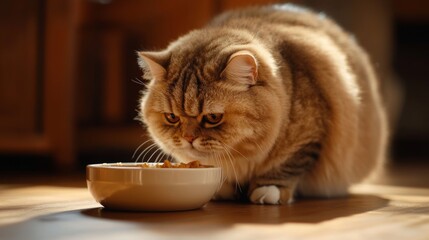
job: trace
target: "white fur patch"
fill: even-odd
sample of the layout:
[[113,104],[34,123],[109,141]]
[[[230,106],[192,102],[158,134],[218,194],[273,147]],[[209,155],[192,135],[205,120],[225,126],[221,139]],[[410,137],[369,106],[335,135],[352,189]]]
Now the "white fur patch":
[[271,185],[269,186],[264,186],[254,189],[250,197],[250,199],[253,203],[260,204],[279,204],[280,200],[280,191],[277,186]]

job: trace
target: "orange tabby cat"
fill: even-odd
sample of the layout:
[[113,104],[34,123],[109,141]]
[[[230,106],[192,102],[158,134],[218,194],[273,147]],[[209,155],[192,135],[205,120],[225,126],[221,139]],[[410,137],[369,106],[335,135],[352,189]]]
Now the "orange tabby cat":
[[383,162],[386,149],[387,125],[379,93],[377,80],[367,55],[351,37],[326,17],[293,5],[285,4],[228,12],[216,18],[205,28],[193,31],[173,42],[165,50],[158,52],[139,52],[139,63],[144,72],[144,78],[150,81],[140,104],[140,119],[145,123],[152,138],[163,150],[183,162],[198,160],[205,164],[221,165],[226,179],[216,198],[223,199],[234,199],[245,193],[252,202],[260,204],[280,204],[292,202],[295,193],[305,196],[338,196],[346,194],[349,186],[365,178]]

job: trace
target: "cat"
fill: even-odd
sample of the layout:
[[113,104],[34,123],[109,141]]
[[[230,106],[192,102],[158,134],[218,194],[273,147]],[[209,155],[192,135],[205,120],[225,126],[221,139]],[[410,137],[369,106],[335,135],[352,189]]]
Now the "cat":
[[226,12],[215,18],[205,27],[182,36],[161,51],[138,52],[138,62],[148,83],[140,101],[139,118],[146,126],[151,137],[160,148],[182,162],[195,160],[222,167],[225,180],[215,199],[238,199],[244,196],[255,204],[290,204],[296,196],[334,197],[346,195],[350,186],[368,177],[371,172],[383,165],[386,153],[388,133],[385,112],[379,92],[377,79],[368,56],[353,37],[324,15],[296,5],[285,4],[249,8]]

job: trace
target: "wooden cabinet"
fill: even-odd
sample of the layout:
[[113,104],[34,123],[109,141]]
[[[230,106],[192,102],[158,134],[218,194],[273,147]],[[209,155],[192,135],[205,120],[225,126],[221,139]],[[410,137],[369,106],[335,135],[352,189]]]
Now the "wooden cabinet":
[[52,155],[58,167],[71,168],[74,164],[75,157],[74,140],[74,72],[75,32],[77,24],[80,1],[57,1],[53,0],[41,1],[20,0],[16,1],[1,1],[0,6],[0,26],[2,34],[0,46],[1,50],[0,65],[0,153],[20,153]]
[[37,110],[39,97],[37,89],[40,79],[40,73],[37,68],[37,64],[39,56],[38,45],[40,43],[39,34],[39,26],[40,18],[39,11],[40,5],[36,2],[31,2],[22,5],[22,1],[10,1],[8,8],[1,7],[0,14],[0,27],[2,30],[2,36],[0,39],[0,46],[1,50],[0,59],[0,132],[4,135],[20,134],[24,135],[36,132],[38,128]]

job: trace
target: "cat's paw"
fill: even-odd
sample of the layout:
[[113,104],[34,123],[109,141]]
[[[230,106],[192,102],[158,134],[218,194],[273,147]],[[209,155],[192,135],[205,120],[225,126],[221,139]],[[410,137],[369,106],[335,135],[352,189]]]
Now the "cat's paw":
[[274,185],[270,185],[268,186],[262,186],[254,189],[250,196],[251,203],[252,202],[258,204],[280,204],[280,198],[281,196],[280,191],[278,187]]

